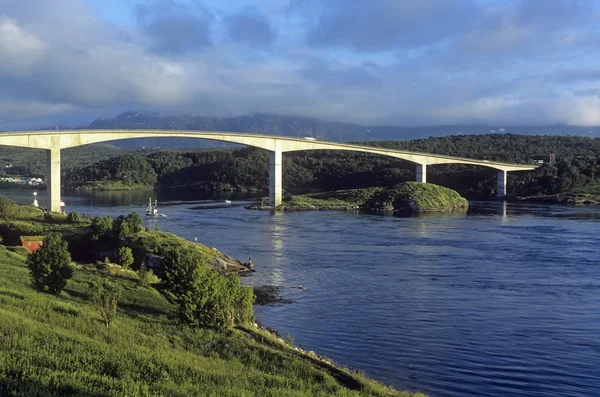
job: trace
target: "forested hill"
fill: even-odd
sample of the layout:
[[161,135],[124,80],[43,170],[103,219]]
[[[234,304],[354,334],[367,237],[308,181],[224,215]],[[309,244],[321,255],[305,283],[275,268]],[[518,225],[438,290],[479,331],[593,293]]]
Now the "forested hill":
[[[391,141],[369,142],[370,145],[482,159],[521,163],[544,163],[539,169],[533,172],[511,173],[508,191],[521,196],[562,194],[579,189],[586,189],[591,192],[600,191],[596,177],[600,172],[600,139],[581,137],[527,136],[508,134],[492,135],[457,136],[406,141]],[[264,190],[268,189],[268,151],[251,148],[236,149],[139,151],[116,157],[67,173],[64,182],[69,187],[85,186],[89,188],[136,188],[144,186],[206,190]],[[400,182],[415,180],[415,164],[397,159],[357,152],[319,150],[285,153],[283,159],[283,186],[289,192],[347,189],[377,186],[393,186]],[[486,198],[496,195],[496,170],[484,167],[453,165],[428,166],[428,181],[454,189],[467,198]]]
[[[212,117],[185,115],[165,115],[128,111],[110,119],[98,119],[89,124],[89,129],[144,129],[230,131],[260,134],[300,137],[309,136],[321,139],[336,141],[408,140],[423,137],[437,137],[451,135],[463,135],[499,133],[507,133],[537,135],[575,135],[595,137],[600,136],[600,127],[584,127],[557,125],[553,126],[483,126],[479,125],[461,126],[441,126],[405,127],[373,125],[369,126],[340,122],[333,122],[304,117],[262,114],[234,117]],[[201,140],[178,138],[143,138],[113,142],[118,147],[132,149],[150,148],[205,147],[214,147],[215,143]],[[227,144],[217,142],[217,146],[225,147]]]
[[535,160],[542,159],[548,161],[550,153],[554,153],[557,159],[572,157],[586,157],[597,158],[600,154],[600,138],[594,138],[575,136],[535,136],[511,134],[487,134],[485,135],[460,135],[405,141],[385,141],[363,142],[359,144],[381,147],[462,157],[466,157],[485,160],[520,163],[531,163]]

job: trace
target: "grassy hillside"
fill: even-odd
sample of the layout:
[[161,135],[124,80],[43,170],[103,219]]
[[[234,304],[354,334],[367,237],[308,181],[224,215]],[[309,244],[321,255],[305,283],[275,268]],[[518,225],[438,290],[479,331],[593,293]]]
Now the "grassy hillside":
[[[175,315],[176,308],[153,287],[141,287],[134,272],[122,271],[112,274],[88,265],[78,265],[73,278],[59,297],[37,292],[30,285],[24,248],[0,246],[0,396],[113,396],[354,396],[409,396],[413,394],[396,392],[357,375],[348,373],[314,357],[302,353],[256,328],[240,328],[218,333],[208,329],[193,328],[180,324]],[[90,282],[103,277],[111,278],[123,287],[116,320],[107,328],[102,322],[98,310],[90,301]]]
[[456,191],[430,183],[406,182],[398,185],[393,188],[375,195],[365,205],[366,208],[415,212],[448,211],[468,208],[468,203],[466,199],[459,195]]

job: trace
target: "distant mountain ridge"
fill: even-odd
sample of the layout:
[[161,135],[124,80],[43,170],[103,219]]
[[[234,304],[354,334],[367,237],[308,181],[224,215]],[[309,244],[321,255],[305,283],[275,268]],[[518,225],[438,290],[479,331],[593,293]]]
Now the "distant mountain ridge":
[[[354,142],[359,141],[388,140],[406,140],[462,134],[510,133],[532,135],[578,135],[592,137],[600,137],[600,127],[585,127],[558,125],[552,126],[500,126],[496,127],[484,126],[438,126],[416,127],[378,126],[366,126],[348,123],[327,121],[304,117],[257,114],[235,117],[216,117],[189,115],[165,115],[154,113],[127,111],[111,119],[96,119],[85,128],[94,129],[148,129],[226,131],[297,137],[309,136],[325,140]],[[115,146],[130,149],[165,147],[223,147],[229,144],[202,140],[178,138],[144,138],[118,141],[114,142]]]

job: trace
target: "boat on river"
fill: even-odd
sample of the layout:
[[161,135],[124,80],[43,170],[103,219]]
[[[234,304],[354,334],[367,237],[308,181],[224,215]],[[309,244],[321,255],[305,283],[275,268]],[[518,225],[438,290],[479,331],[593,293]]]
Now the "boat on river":
[[152,204],[152,200],[153,199],[149,198],[149,204],[146,210],[146,216],[160,216],[157,205],[157,201],[156,199],[153,206]]

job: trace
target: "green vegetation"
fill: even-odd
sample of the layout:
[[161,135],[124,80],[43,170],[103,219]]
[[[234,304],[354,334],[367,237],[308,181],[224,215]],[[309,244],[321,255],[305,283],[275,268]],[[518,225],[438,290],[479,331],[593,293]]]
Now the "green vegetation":
[[[181,252],[176,246],[186,246],[184,257],[190,260],[171,261],[158,268],[160,274],[170,274],[158,285],[141,279],[151,273],[143,265],[137,273],[111,264],[104,269],[95,265],[77,265],[69,282],[59,295],[41,294],[32,287],[27,264],[26,248],[0,245],[0,387],[0,395],[18,396],[121,395],[151,396],[158,395],[186,395],[343,396],[409,396],[413,394],[394,391],[361,376],[336,367],[327,361],[288,346],[284,341],[248,324],[251,318],[252,290],[241,286],[237,277],[222,277],[206,265],[209,253],[214,257],[221,255],[218,251],[192,243],[185,245],[176,236],[146,232],[115,238],[111,227],[104,227],[108,238],[92,245],[132,243],[138,249],[145,245],[161,252]],[[70,234],[69,249],[78,249],[78,238],[94,234],[90,222],[74,225],[66,222],[66,218],[45,220],[41,215],[31,214],[24,219],[3,222],[31,223],[31,227],[45,232],[58,226],[72,232],[76,226],[80,231]],[[58,239],[55,245],[46,238],[46,247],[55,246],[66,248]],[[182,321],[182,302],[190,321]],[[143,244],[149,235],[154,242]],[[184,297],[176,296],[183,291]]]
[[[82,147],[79,155],[74,149],[65,149],[64,180],[66,186],[94,189],[135,189],[155,186],[215,191],[223,190],[236,191],[259,190],[268,190],[268,152],[253,148],[225,149],[143,151],[124,153],[108,145],[98,145],[100,155],[94,156],[92,150],[96,145]],[[508,181],[508,193],[517,197],[535,197],[571,202],[573,197],[588,197],[578,201],[600,200],[600,196],[596,193],[600,186],[597,176],[600,171],[600,139],[572,136],[534,136],[507,134],[461,135],[404,141],[359,142],[363,145],[472,158],[484,160],[532,164],[542,160],[542,166],[534,172],[512,172]],[[409,162],[365,153],[321,150],[286,153],[283,158],[283,186],[290,193],[381,187],[391,188],[399,183],[415,180],[415,166]],[[428,182],[454,189],[468,199],[482,199],[495,197],[497,188],[497,172],[491,168],[448,164],[428,167]],[[13,148],[17,152],[4,151],[0,147],[0,163],[21,164],[9,169],[16,174],[43,174],[45,167],[41,154],[36,151]],[[21,158],[30,158],[27,153],[39,153],[40,162],[23,162]],[[67,161],[77,158],[75,164]],[[81,153],[89,153],[85,159]]]
[[127,269],[130,268],[134,261],[134,260],[131,248],[124,246],[123,247],[119,247],[118,256],[118,262],[122,267]]
[[[359,142],[363,145],[474,158],[484,160],[523,163],[543,162],[542,166],[534,172],[511,173],[508,183],[508,193],[521,197],[570,194],[576,190],[600,199],[594,192],[599,185],[596,176],[600,170],[598,159],[600,152],[600,139],[569,136],[532,136],[505,134],[465,135],[404,141]],[[266,190],[268,186],[268,153],[257,148],[210,150],[145,152],[147,166],[152,168],[158,177],[156,184],[164,187],[206,190]],[[283,185],[288,192],[296,192],[320,190],[324,191],[373,187],[391,188],[399,183],[415,180],[415,168],[413,164],[401,160],[363,153],[326,151],[287,152],[283,159]],[[496,196],[496,171],[491,168],[449,164],[428,167],[428,181],[457,191],[463,196],[473,199],[489,198]],[[119,175],[112,173],[104,179],[67,175],[66,179],[68,183],[105,189],[132,188],[132,180],[125,177],[129,174],[124,170]],[[90,168],[97,169],[94,175],[101,174],[107,165],[100,163]],[[321,203],[304,203],[317,208]],[[551,154],[556,161],[550,164]],[[93,179],[100,182],[87,183]]]
[[107,327],[110,326],[111,323],[116,314],[118,301],[121,291],[120,285],[115,282],[108,279],[101,280],[97,280],[93,283],[92,292],[92,302],[98,306],[102,320]]
[[465,210],[469,207],[467,200],[459,195],[456,191],[433,184],[429,183],[406,182],[396,186],[391,189],[377,193],[364,205],[365,208],[381,210],[395,210],[403,212],[425,212],[461,210]]
[[[0,146],[0,169],[4,175],[12,175],[38,177],[43,177],[46,172],[46,156],[43,150],[38,150],[16,147]],[[74,169],[78,169],[121,154],[123,151],[113,145],[107,144],[94,144],[65,149],[61,151],[61,169],[66,173]]]
[[[163,282],[166,290],[173,294],[174,298],[178,305],[180,318],[187,323],[203,327],[209,327],[223,330],[236,324],[236,319],[242,319],[245,325],[252,317],[252,310],[253,296],[251,287],[241,287],[238,278],[226,279],[205,264],[204,257],[199,251],[190,249],[171,248],[164,253],[159,275]],[[250,298],[249,302],[240,302],[240,300]]]
[[41,247],[37,250],[28,255],[27,263],[34,288],[40,291],[58,295],[66,286],[68,281],[73,275],[73,268],[71,264],[71,257],[68,251],[66,242],[62,240],[61,236],[56,233],[51,233],[46,236]]
[[73,171],[67,174],[65,180],[68,186],[93,189],[97,188],[102,189],[113,188],[136,189],[146,187],[152,188],[157,182],[157,176],[155,171],[145,157],[139,155],[129,154],[120,155]]
[[295,210],[329,210],[352,209],[361,207],[375,194],[386,190],[383,188],[368,188],[364,189],[357,189],[333,191],[327,192],[313,193],[302,195],[291,195],[285,198],[285,202],[276,208],[278,209]]
[[372,188],[345,190],[299,195],[290,195],[283,204],[274,209],[279,210],[329,210],[352,209],[381,210],[393,210],[405,212],[417,212],[448,211],[468,208],[468,201],[453,190],[429,183],[425,184],[414,182],[405,182],[390,189],[380,188]]

